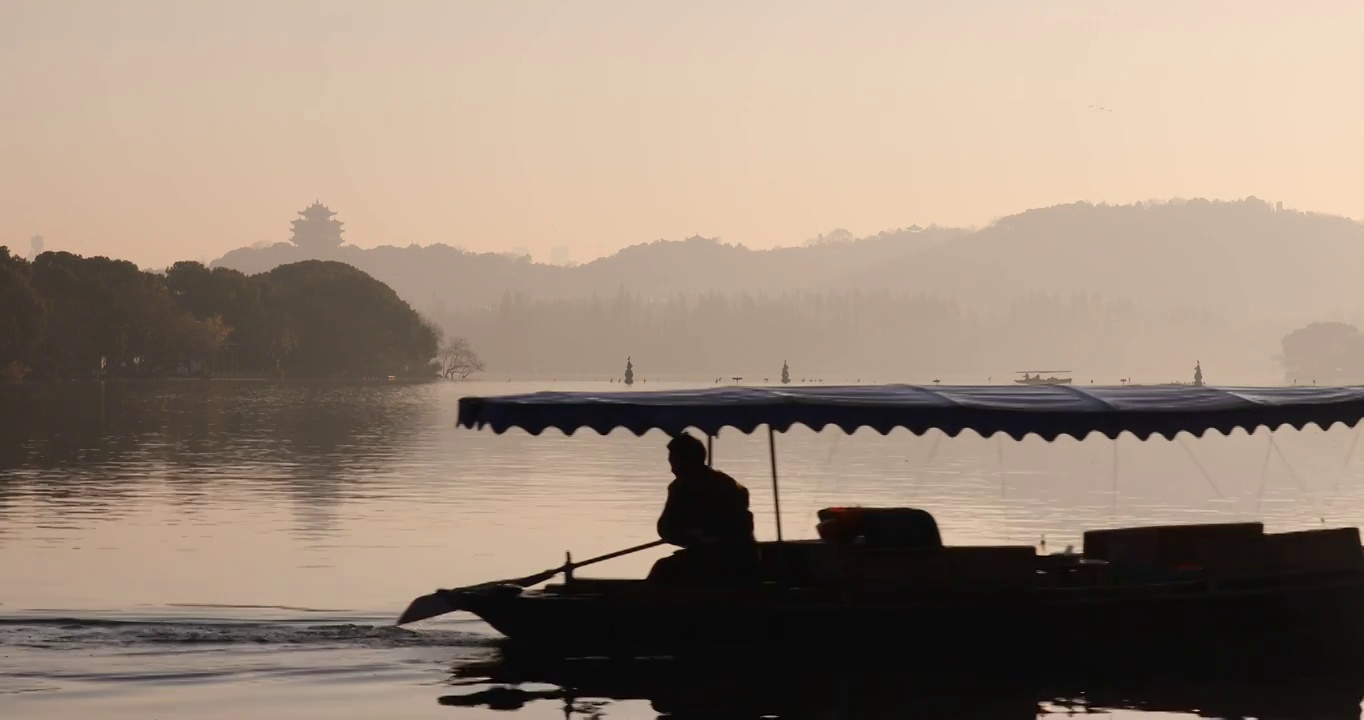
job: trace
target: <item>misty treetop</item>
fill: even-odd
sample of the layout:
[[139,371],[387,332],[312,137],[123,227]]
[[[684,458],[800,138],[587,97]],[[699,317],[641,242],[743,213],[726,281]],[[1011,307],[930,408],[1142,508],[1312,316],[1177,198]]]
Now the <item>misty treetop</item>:
[[1341,322],[1317,322],[1298,329],[1285,336],[1282,341],[1282,355],[1278,358],[1285,372],[1285,379],[1299,384],[1325,383],[1330,384],[1364,382],[1364,335],[1353,325]]
[[210,269],[197,262],[179,262],[162,274],[142,271],[130,262],[99,257],[85,258],[65,252],[44,252],[29,263],[0,246],[0,371],[10,378],[85,378],[99,372],[102,359],[106,376],[157,376],[189,371],[255,375],[282,373],[293,377],[366,377],[432,375],[440,335],[389,287],[353,267],[338,262],[304,261],[250,276],[225,268]]
[[[542,300],[511,292],[490,307],[440,313],[432,318],[453,334],[467,338],[498,372],[544,375],[568,373],[618,377],[626,357],[632,356],[638,376],[682,375],[700,378],[742,376],[777,380],[784,360],[790,363],[792,382],[834,372],[827,381],[925,382],[937,377],[969,382],[1002,381],[1018,368],[1060,365],[1088,374],[1110,372],[1112,384],[1135,368],[1170,368],[1157,380],[1186,379],[1195,358],[1190,353],[1229,342],[1199,316],[1183,311],[1149,319],[1131,305],[1085,295],[1065,297],[1041,293],[1020,298],[1001,313],[988,315],[961,308],[957,303],[933,295],[886,291],[835,290],[778,294],[717,292],[652,300],[624,289],[610,295],[568,300]],[[1267,367],[1271,349],[1253,360]],[[1220,374],[1228,364],[1214,354],[1202,358],[1214,357]]]

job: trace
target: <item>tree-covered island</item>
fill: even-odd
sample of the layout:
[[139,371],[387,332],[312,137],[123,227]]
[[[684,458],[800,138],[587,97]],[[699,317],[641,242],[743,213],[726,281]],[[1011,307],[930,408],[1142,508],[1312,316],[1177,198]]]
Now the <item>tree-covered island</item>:
[[[131,262],[59,252],[40,253],[30,262],[0,246],[0,380],[81,379],[96,377],[239,376],[308,378],[427,377],[468,375],[444,361],[437,365],[441,334],[385,284],[345,263],[314,260],[292,263],[253,276],[222,267],[211,269],[198,262],[178,262],[163,273],[145,272]],[[471,362],[479,363],[465,343]]]

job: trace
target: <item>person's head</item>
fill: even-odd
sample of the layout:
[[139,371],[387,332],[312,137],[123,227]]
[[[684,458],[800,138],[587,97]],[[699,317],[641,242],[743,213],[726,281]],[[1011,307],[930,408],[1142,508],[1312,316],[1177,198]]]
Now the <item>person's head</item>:
[[684,432],[674,436],[667,446],[669,453],[669,462],[674,474],[680,476],[686,471],[706,466],[706,448],[698,439]]

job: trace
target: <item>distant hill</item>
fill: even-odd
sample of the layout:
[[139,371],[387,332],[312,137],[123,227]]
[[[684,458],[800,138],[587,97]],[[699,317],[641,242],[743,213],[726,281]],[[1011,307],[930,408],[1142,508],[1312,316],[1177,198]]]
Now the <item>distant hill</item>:
[[1346,218],[1275,209],[1268,203],[1252,198],[1234,202],[1185,201],[1114,206],[1079,203],[1029,211],[1006,218],[957,240],[830,281],[833,287],[908,287],[985,307],[998,306],[1024,294],[1042,291],[1064,294],[1089,292],[1114,300],[1131,300],[1149,309],[1197,308],[1239,320],[1308,318],[1354,312],[1364,306],[1364,224]]
[[253,273],[321,254],[353,265],[383,282],[450,333],[469,337],[494,373],[615,372],[628,354],[647,372],[745,374],[791,363],[805,371],[881,377],[996,377],[1026,367],[1073,367],[1092,378],[1187,381],[1193,362],[1201,360],[1215,382],[1283,377],[1276,360],[1284,334],[1312,322],[1333,321],[1364,325],[1364,224],[1346,218],[1282,209],[1255,198],[1233,201],[1180,200],[1115,206],[1076,203],[1020,212],[976,230],[936,228],[889,231],[856,240],[843,231],[798,246],[762,251],[702,237],[634,245],[605,258],[574,267],[534,263],[529,257],[467,252],[445,245],[364,249],[343,245],[308,252],[289,243],[234,251],[215,263]]
[[233,250],[211,264],[251,274],[305,259],[337,260],[355,266],[395,288],[403,298],[420,307],[444,306],[453,309],[481,307],[497,302],[505,293],[520,293],[536,299],[569,299],[626,290],[651,297],[708,292],[787,292],[822,286],[829,278],[852,275],[966,234],[960,230],[933,228],[922,231],[896,230],[861,239],[816,243],[798,247],[759,250],[699,237],[678,241],[658,241],[631,246],[605,258],[572,267],[531,262],[530,257],[491,253],[473,253],[442,244],[401,248],[391,246],[363,249],[349,245],[323,250],[308,250],[289,243]]
[[1347,218],[1276,209],[1267,202],[1252,198],[1230,202],[1195,200],[1113,206],[1078,203],[1022,212],[975,231],[939,228],[891,231],[868,237],[762,251],[701,237],[633,245],[605,258],[574,267],[535,263],[527,256],[468,252],[446,245],[305,250],[288,243],[232,251],[212,264],[253,273],[316,256],[349,263],[395,288],[402,297],[421,309],[488,307],[510,292],[534,299],[570,299],[625,290],[654,298],[714,291],[768,293],[838,289],[893,290],[936,295],[986,311],[1003,308],[1017,298],[1039,292],[1063,295],[1091,293],[1155,308],[1200,310],[1241,320],[1344,319],[1364,306],[1364,289],[1356,268],[1364,267],[1364,225]]

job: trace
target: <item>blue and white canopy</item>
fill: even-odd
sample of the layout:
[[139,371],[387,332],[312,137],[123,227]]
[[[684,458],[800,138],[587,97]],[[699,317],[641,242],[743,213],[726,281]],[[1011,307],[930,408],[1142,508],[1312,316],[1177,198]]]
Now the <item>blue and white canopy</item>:
[[1018,440],[1031,433],[1050,441],[1064,435],[1082,439],[1095,432],[1114,439],[1124,431],[1144,440],[1155,434],[1170,439],[1184,431],[1200,437],[1210,429],[1226,434],[1237,428],[1252,432],[1259,428],[1355,425],[1364,417],[1364,387],[1255,387],[1131,386],[1083,388],[1059,385],[1011,386],[937,386],[887,385],[807,388],[714,388],[675,391],[547,392],[495,397],[463,397],[459,402],[458,425],[469,428],[488,427],[499,434],[515,427],[536,435],[552,428],[571,434],[583,427],[605,434],[622,427],[639,436],[652,429],[673,433],[691,429],[713,435],[726,426],[748,434],[765,425],[782,432],[798,424],[820,431],[831,425],[850,433],[867,426],[883,434],[900,427],[919,435],[935,428],[952,437],[968,429],[988,438],[999,432]]

